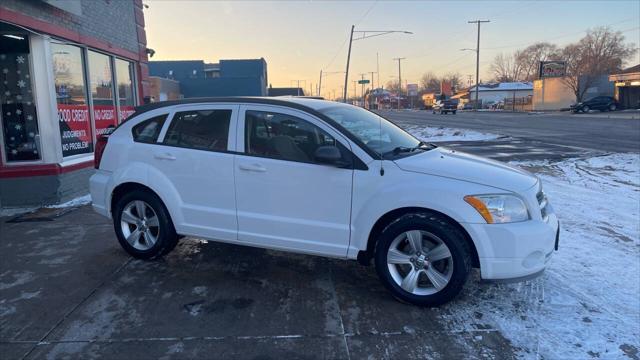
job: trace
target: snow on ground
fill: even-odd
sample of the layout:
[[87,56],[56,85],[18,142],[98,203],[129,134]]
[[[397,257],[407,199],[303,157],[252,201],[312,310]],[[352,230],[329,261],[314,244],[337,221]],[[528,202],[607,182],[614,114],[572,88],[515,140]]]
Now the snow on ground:
[[491,140],[501,137],[497,134],[487,133],[483,133],[471,130],[440,127],[416,126],[405,126],[404,129],[419,139],[426,142],[458,141],[478,141]]
[[477,330],[483,326],[497,328],[517,349],[520,357],[527,359],[577,359],[600,358],[611,359],[628,358],[639,359],[640,353],[640,154],[614,154],[584,159],[572,159],[554,163],[542,162],[514,164],[536,173],[541,179],[551,203],[561,222],[560,246],[542,277],[525,283],[496,285],[478,284],[471,281],[463,300],[467,304],[453,303],[448,318],[452,327],[464,330]]
[[46,206],[46,208],[61,208],[76,207],[84,205],[91,203],[91,198],[90,194],[86,194],[86,195],[81,196],[60,204]]

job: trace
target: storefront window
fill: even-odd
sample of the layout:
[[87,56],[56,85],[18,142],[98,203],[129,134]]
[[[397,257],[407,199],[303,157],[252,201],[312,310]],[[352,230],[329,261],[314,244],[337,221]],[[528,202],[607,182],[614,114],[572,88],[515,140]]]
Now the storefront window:
[[0,115],[3,130],[4,150],[7,162],[40,160],[39,135],[35,102],[32,91],[30,67],[30,51],[28,34],[21,31],[0,32],[0,100],[2,111]]
[[90,83],[90,90],[92,95],[94,120],[96,133],[99,136],[106,132],[108,128],[117,126],[118,120],[117,121],[113,84],[113,74],[111,64],[110,57],[106,55],[92,51],[88,51],[88,63]]
[[93,152],[93,146],[90,117],[84,78],[82,49],[76,46],[53,43],[51,45],[57,106],[63,156],[68,156]]
[[124,120],[134,112],[135,100],[134,95],[135,97],[133,78],[133,63],[119,59],[115,59],[116,77],[119,102],[119,111],[120,121]]

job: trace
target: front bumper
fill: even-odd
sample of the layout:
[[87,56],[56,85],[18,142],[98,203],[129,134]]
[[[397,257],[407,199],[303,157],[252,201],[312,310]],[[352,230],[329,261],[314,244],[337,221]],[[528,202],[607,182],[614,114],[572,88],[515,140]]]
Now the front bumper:
[[532,220],[518,223],[504,224],[467,224],[463,225],[470,235],[478,251],[481,274],[482,279],[496,281],[522,281],[541,275],[556,249],[559,238],[559,223],[555,213],[550,213],[547,221],[539,220]]

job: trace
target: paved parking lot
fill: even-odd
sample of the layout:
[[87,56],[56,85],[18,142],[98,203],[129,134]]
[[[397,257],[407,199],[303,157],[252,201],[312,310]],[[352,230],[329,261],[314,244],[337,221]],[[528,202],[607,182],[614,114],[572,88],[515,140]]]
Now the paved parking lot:
[[133,260],[125,254],[117,243],[110,223],[92,211],[88,205],[60,215],[49,214],[50,221],[10,223],[4,217],[0,222],[2,262],[0,266],[0,351],[5,359],[36,358],[125,358],[129,359],[211,357],[262,359],[323,358],[482,358],[513,359],[513,350],[508,342],[495,328],[483,323],[482,314],[477,314],[476,330],[455,327],[447,318],[457,306],[473,300],[474,285],[466,289],[459,301],[439,309],[423,309],[397,302],[379,283],[372,267],[363,267],[353,262],[277,252],[183,238],[177,249],[164,259],[149,262]]

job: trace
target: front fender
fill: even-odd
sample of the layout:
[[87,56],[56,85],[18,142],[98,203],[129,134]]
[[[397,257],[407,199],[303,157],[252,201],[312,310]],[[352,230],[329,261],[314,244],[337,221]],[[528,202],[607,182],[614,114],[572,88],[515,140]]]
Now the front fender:
[[[359,251],[366,250],[370,234],[376,222],[386,214],[392,211],[404,208],[418,208],[436,211],[448,216],[457,222],[463,227],[465,223],[484,223],[484,219],[468,204],[463,199],[465,195],[493,192],[494,188],[478,184],[447,178],[429,175],[406,172],[399,170],[403,173],[402,178],[394,182],[393,175],[387,180],[383,181],[377,189],[363,189],[366,193],[361,193],[359,186],[354,186],[354,197],[352,215],[352,235],[348,253],[348,258],[356,258]],[[479,257],[484,253],[483,244],[474,241]]]

